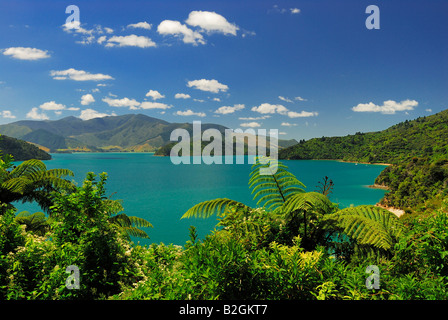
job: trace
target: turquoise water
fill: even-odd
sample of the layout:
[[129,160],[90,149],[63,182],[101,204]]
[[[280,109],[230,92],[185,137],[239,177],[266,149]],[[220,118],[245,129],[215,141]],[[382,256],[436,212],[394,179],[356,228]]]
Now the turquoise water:
[[[172,164],[169,157],[157,157],[150,153],[78,153],[76,154],[53,154],[53,160],[45,161],[48,168],[68,168],[75,173],[74,179],[80,186],[87,172],[101,173],[108,172],[107,190],[109,195],[113,193],[112,199],[122,199],[126,214],[144,218],[151,222],[155,228],[145,229],[150,236],[150,240],[134,239],[142,244],[159,243],[184,245],[188,238],[189,225],[194,225],[198,230],[198,234],[202,238],[216,226],[217,219],[179,219],[189,208],[202,201],[218,198],[230,198],[255,207],[248,185],[248,181],[251,165],[244,161],[245,164],[216,164],[208,165],[204,164],[176,165]],[[318,182],[326,175],[336,184],[329,199],[343,207],[364,204],[375,204],[383,197],[384,190],[367,188],[385,167],[381,165],[373,165],[346,163],[334,161],[304,160],[300,161],[282,161],[297,178],[307,186],[306,191],[316,191]],[[17,204],[19,211],[26,210],[32,212],[41,210],[35,205]]]

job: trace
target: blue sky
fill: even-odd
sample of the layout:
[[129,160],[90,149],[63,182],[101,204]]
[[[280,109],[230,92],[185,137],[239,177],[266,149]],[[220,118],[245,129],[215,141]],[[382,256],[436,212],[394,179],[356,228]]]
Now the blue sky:
[[[58,119],[68,116],[76,116],[85,119],[98,116],[140,113],[172,122],[190,122],[194,120],[225,125],[230,128],[278,129],[283,139],[304,139],[381,130],[401,121],[435,113],[448,108],[448,1],[322,1],[318,0],[296,1],[235,0],[207,1],[166,0],[136,1],[17,1],[1,0],[0,5],[0,124],[27,119]],[[71,30],[65,24],[70,15],[65,12],[68,5],[76,5],[80,12],[80,28]],[[369,15],[365,10],[370,4],[379,7],[379,29],[368,30],[365,23]]]

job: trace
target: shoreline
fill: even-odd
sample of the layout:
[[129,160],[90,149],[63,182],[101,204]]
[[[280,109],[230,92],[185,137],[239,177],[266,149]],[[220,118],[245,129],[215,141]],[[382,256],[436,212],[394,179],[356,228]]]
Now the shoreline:
[[390,188],[388,186],[376,184],[372,184],[374,185],[369,185],[366,187],[373,189],[379,189],[386,190],[390,190]]
[[406,213],[405,212],[405,211],[394,207],[390,207],[382,205],[379,203],[375,204],[376,207],[379,207],[387,210],[394,214],[399,218]]

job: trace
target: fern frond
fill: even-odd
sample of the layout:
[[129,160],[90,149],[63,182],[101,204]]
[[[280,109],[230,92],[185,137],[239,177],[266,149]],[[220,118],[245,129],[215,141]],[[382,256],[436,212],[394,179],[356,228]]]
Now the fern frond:
[[242,203],[237,201],[225,198],[220,198],[216,199],[202,202],[196,205],[191,208],[186,212],[184,214],[181,219],[194,217],[207,218],[215,214],[220,214],[225,210],[230,207],[236,207],[234,206],[242,207],[250,209],[251,208]]
[[135,227],[129,226],[127,227],[122,227],[121,230],[129,236],[130,236],[147,239],[149,238],[148,234],[144,231]]
[[352,207],[343,209],[333,214],[328,216],[328,219],[335,221],[347,236],[353,239],[358,243],[362,245],[369,245],[386,250],[390,250],[402,231],[402,226],[399,220],[394,214],[387,210],[376,206],[363,205],[363,206]]
[[257,157],[251,171],[249,181],[249,188],[251,188],[254,195],[254,200],[258,199],[257,201],[257,205],[263,205],[267,210],[276,209],[283,205],[291,195],[304,192],[305,185],[301,182],[291,173],[287,170],[287,166],[279,162],[277,165],[277,171],[269,175],[263,175],[259,173],[262,168],[269,168],[269,163],[266,157]]
[[328,197],[320,193],[316,192],[309,192],[305,193],[297,193],[288,198],[286,202],[282,207],[282,211],[286,216],[293,212],[298,211],[303,212],[312,211],[321,215],[331,213],[333,206],[332,202],[328,198]]

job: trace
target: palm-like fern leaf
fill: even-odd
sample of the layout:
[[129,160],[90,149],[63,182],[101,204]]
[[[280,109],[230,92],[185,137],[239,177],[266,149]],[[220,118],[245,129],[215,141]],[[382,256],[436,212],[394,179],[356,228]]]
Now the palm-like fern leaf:
[[214,214],[219,214],[225,210],[229,207],[234,207],[236,206],[250,209],[251,208],[242,203],[237,201],[225,198],[219,198],[213,200],[205,201],[198,204],[189,209],[182,217],[182,219],[185,218],[197,217],[204,218],[208,218]]
[[298,180],[293,174],[288,171],[286,166],[279,162],[277,162],[277,168],[276,172],[271,171],[270,175],[260,174],[260,169],[269,169],[269,163],[265,157],[257,157],[250,174],[249,184],[249,188],[252,188],[252,194],[254,194],[254,200],[258,199],[257,205],[263,204],[264,207],[268,210],[277,208],[283,205],[291,195],[304,192],[305,185]]
[[314,212],[323,215],[331,212],[333,207],[332,203],[327,196],[317,192],[309,192],[305,193],[297,193],[289,197],[285,203],[282,208],[283,213],[287,216],[291,213],[296,211],[305,212],[312,210]]
[[343,209],[327,217],[327,218],[336,222],[346,235],[355,240],[358,244],[365,245],[370,245],[374,247],[386,250],[391,249],[402,229],[402,225],[396,216],[388,210],[374,206],[364,205],[362,206],[352,207]]

